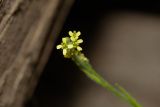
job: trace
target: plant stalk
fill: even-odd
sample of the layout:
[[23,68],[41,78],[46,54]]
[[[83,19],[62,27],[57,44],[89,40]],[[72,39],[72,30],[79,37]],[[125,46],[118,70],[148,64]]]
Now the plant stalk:
[[105,88],[107,90],[114,94],[116,96],[127,102],[133,107],[142,107],[127,91],[119,85],[117,84],[113,85],[111,84],[107,81],[95,71],[88,60],[84,55],[80,53],[81,54],[75,55],[73,56],[72,59],[77,65],[89,78],[97,83],[101,86]]

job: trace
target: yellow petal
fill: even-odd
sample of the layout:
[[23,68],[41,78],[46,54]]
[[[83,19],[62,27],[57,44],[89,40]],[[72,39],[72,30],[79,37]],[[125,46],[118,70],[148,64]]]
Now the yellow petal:
[[75,37],[71,36],[73,37],[70,37],[71,41],[75,41],[76,40]]
[[79,45],[77,48],[78,51],[82,51],[82,49]]
[[62,48],[62,45],[56,45],[58,46],[55,48],[60,49]]
[[69,35],[72,36],[73,36],[73,32],[71,31],[69,31]]
[[83,43],[83,41],[84,40],[81,39],[77,40],[77,43]]
[[67,53],[67,49],[63,49],[63,54],[65,57]]
[[77,38],[78,37],[82,34],[81,33],[79,30],[76,34]]
[[67,42],[67,38],[62,38],[62,42],[66,44]]
[[69,49],[73,48],[73,44],[69,44],[68,47]]

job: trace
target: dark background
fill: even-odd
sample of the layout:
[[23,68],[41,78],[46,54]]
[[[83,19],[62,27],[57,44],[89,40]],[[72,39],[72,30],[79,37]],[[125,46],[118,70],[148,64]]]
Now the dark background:
[[[72,61],[68,59],[64,59],[62,54],[61,51],[57,51],[55,47],[54,48],[48,62],[41,76],[38,84],[35,90],[34,94],[32,98],[28,103],[27,101],[27,107],[71,107],[70,105],[72,102],[73,97],[75,92],[76,92],[82,88],[84,87],[83,83],[86,78],[89,82],[90,80],[80,71]],[[65,22],[56,44],[60,43],[62,37],[67,35],[69,30],[74,30],[78,31],[78,30],[82,32],[83,38],[85,42],[82,46],[86,55],[88,54],[88,46],[91,45],[91,41],[94,36],[95,30],[96,32],[97,27],[96,27],[101,19],[103,18],[104,14],[108,13],[108,14],[113,11],[135,11],[145,13],[155,14],[159,14],[160,10],[160,5],[159,7],[160,2],[158,0],[157,2],[152,0],[146,1],[135,0],[131,1],[131,0],[127,1],[123,0],[117,1],[119,0],[76,0]]]

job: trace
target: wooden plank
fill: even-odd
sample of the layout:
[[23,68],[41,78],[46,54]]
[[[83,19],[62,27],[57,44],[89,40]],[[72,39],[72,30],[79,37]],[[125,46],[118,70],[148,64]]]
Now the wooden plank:
[[73,0],[0,0],[0,107],[22,107],[25,101],[30,97],[43,68],[47,60],[52,49],[53,44],[59,32],[64,20],[67,13],[73,2]]

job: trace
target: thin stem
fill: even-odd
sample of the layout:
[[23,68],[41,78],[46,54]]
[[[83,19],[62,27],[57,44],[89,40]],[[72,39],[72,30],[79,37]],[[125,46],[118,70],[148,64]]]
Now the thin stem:
[[111,92],[115,95],[127,102],[133,107],[142,107],[127,91],[123,88],[117,84],[114,86],[112,85],[96,72],[91,65],[87,59],[84,55],[80,53],[80,54],[73,56],[72,59],[85,74],[91,79],[106,89]]

